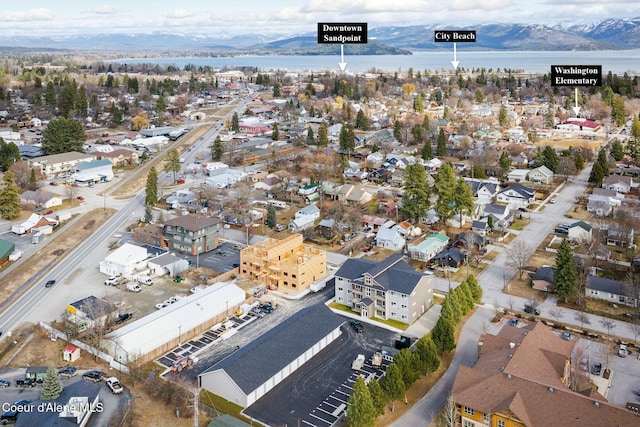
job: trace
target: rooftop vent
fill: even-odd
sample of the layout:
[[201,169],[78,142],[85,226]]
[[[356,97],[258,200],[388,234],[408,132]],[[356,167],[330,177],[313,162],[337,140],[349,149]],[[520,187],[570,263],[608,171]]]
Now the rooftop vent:
[[551,394],[552,393],[554,392],[554,388],[553,387],[549,387],[548,390]]
[[509,346],[511,349],[515,348],[516,344],[514,342],[510,342]]
[[594,401],[594,405],[595,407],[599,407],[600,405],[601,404],[597,401]]
[[511,374],[507,374],[507,379],[511,379],[512,378]]

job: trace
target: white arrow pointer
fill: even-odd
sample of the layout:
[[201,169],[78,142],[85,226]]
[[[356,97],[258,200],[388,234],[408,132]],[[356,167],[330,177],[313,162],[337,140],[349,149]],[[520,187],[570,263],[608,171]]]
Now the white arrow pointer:
[[341,44],[341,61],[339,64],[341,71],[345,72],[344,71],[345,69],[347,64],[344,61],[344,44]]
[[454,70],[457,70],[458,64],[459,66],[459,61],[457,61],[456,54],[456,44],[454,41],[453,45],[454,53],[454,58],[451,62],[454,68]]
[[577,118],[580,110],[580,108],[578,105],[578,89],[576,86],[575,91],[575,107],[572,108],[576,116]]

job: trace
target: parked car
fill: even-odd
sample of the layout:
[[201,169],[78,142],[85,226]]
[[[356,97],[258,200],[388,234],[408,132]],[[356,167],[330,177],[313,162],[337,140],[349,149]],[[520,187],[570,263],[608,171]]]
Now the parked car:
[[540,315],[540,311],[534,307],[530,305],[525,305],[524,310],[524,312],[531,314],[538,315]]
[[553,199],[550,199],[549,203],[551,204],[555,204],[557,200],[555,198],[551,198]]
[[102,371],[96,370],[91,370],[86,372],[82,375],[82,379],[94,382],[99,382],[104,378],[104,374]]
[[5,388],[10,386],[10,381],[6,380],[4,380],[0,379],[0,388]]
[[53,214],[54,212],[53,210],[49,210],[47,211],[43,214],[48,215]]
[[120,324],[132,318],[133,314],[131,313],[122,313],[115,319],[114,323],[116,324]]
[[241,265],[238,263],[233,263],[232,266],[233,268],[237,268]]
[[628,350],[627,345],[623,344],[620,344],[619,348],[618,353],[619,356],[624,358],[625,357],[628,355]]
[[54,186],[58,186],[59,184],[57,182],[53,181],[48,185]]
[[260,318],[262,318],[265,316],[265,312],[256,307],[252,309],[250,313],[255,315],[256,316]]
[[362,333],[364,332],[364,328],[362,324],[359,320],[354,320],[356,319],[350,321],[350,323],[351,327],[358,333]]
[[49,280],[45,283],[45,287],[47,287],[48,288],[53,286],[56,282],[56,280]]
[[602,364],[598,362],[593,364],[591,370],[591,374],[596,375],[600,375],[602,371]]
[[60,377],[69,378],[75,376],[77,373],[77,368],[72,366],[68,366],[68,367],[59,368],[58,373]]
[[32,379],[24,377],[18,377],[16,381],[16,386],[19,387],[23,388],[28,387],[35,387],[36,385],[36,381]]
[[17,421],[18,413],[17,411],[7,411],[0,415],[0,423],[2,423],[2,425],[6,425],[14,423]]
[[76,199],[82,201],[84,201],[84,197],[80,195],[81,196],[77,196]]
[[270,313],[274,311],[274,307],[270,304],[268,303],[264,303],[259,306],[259,308],[263,311],[267,313]]
[[571,341],[572,339],[572,337],[570,333],[568,332],[564,332],[561,334],[561,338],[564,340]]

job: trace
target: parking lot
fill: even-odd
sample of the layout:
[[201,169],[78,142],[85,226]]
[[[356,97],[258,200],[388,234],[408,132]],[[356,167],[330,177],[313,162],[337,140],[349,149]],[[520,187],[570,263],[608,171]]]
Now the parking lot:
[[[364,354],[368,361],[373,353],[385,346],[391,346],[394,340],[399,338],[398,334],[366,323],[364,333],[357,334],[349,325],[347,318],[342,328],[342,335],[316,356],[309,361],[246,410],[246,414],[268,425],[312,425],[323,427],[331,426],[338,418],[340,405],[347,401],[356,374],[351,369],[351,364],[358,354]],[[364,372],[370,371],[377,379],[383,372],[365,365]]]
[[243,245],[222,241],[219,246],[215,249],[199,256],[182,255],[185,259],[189,259],[192,263],[193,266],[198,265],[202,267],[206,267],[216,271],[224,273],[238,267],[240,260],[240,250],[245,247]]

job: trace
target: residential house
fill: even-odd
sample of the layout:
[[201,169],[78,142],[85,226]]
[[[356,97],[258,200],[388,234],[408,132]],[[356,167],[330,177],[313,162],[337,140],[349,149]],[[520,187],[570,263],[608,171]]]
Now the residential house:
[[20,235],[30,233],[32,233],[32,230],[37,230],[44,227],[50,227],[57,226],[59,222],[57,220],[50,218],[34,213],[25,221],[21,223],[11,225],[11,231],[16,234]]
[[497,196],[497,200],[498,202],[507,204],[510,209],[515,210],[522,208],[526,208],[531,204],[535,202],[535,191],[520,184],[516,184],[501,191]]
[[298,190],[298,194],[300,195],[305,196],[312,194],[318,191],[318,184],[316,183],[311,183],[313,184],[308,184],[299,188]]
[[381,201],[378,206],[378,210],[383,214],[390,216],[395,215],[398,211],[397,203],[393,201]]
[[492,216],[492,224],[493,228],[498,229],[503,229],[509,226],[513,222],[514,216],[510,210],[508,206],[495,204],[491,203],[484,206],[482,217],[487,219],[488,224],[488,218]]
[[602,183],[602,188],[614,191],[618,193],[624,194],[628,194],[634,186],[633,179],[631,176],[615,175],[610,175],[605,177]]
[[294,218],[288,225],[289,230],[293,232],[297,232],[313,227],[315,222],[320,216],[320,209],[315,205],[311,204],[302,208],[296,212]]
[[281,180],[275,176],[270,176],[254,184],[254,188],[259,190],[263,190],[269,192],[274,190],[280,188],[281,184]]
[[200,215],[189,214],[180,216],[165,222],[164,233],[170,249],[188,253],[193,256],[205,253],[217,247],[218,245],[218,238],[221,228],[222,221],[217,218],[212,218]]
[[112,252],[103,260],[99,262],[99,271],[104,274],[109,276],[128,275],[132,275],[138,271],[146,269],[147,265],[146,261],[148,257],[148,253],[146,248],[128,243],[125,243]]
[[574,223],[569,226],[567,236],[570,241],[582,243],[592,241],[592,226],[583,221],[579,221]]
[[106,159],[110,160],[113,165],[117,167],[122,167],[128,165],[134,165],[139,163],[139,155],[137,151],[124,148],[120,148],[112,151],[113,152],[104,152],[96,153],[98,160]]
[[546,292],[554,292],[555,290],[554,274],[552,266],[544,266],[539,268],[531,277],[532,287],[535,289],[540,290]]
[[321,236],[327,239],[333,239],[335,232],[335,219],[322,219],[316,228],[316,232]]
[[638,302],[637,297],[632,291],[632,287],[624,282],[620,281],[591,275],[589,275],[586,280],[585,287],[585,295],[592,298],[604,300],[616,304],[622,304],[633,307],[637,307]]
[[553,183],[554,177],[554,173],[544,165],[531,170],[528,175],[528,181],[535,183],[548,185]]
[[550,328],[541,323],[533,322],[522,327],[506,325],[496,335],[484,334],[481,339],[482,344],[479,348],[479,356],[473,367],[460,366],[456,374],[451,395],[455,404],[456,425],[466,427],[476,426],[525,427],[572,425],[578,424],[582,427],[600,427],[604,424],[621,426],[638,424],[638,415],[625,409],[608,403],[605,398],[594,390],[588,382],[580,382],[572,366],[572,355],[577,342],[561,340]]
[[435,233],[423,238],[417,239],[407,245],[409,257],[416,260],[426,262],[430,260],[445,248],[449,242],[449,238],[445,235],[441,233]]
[[161,276],[167,274],[173,278],[189,269],[189,261],[181,258],[172,253],[163,253],[153,258],[148,260],[147,265],[151,273],[155,276]]
[[488,223],[488,221],[484,219],[482,220],[476,220],[472,221],[472,227],[471,225],[472,232],[476,234],[481,236],[485,236],[490,231]]
[[344,177],[347,179],[351,179],[351,178],[359,180],[362,180],[366,178],[368,174],[368,172],[360,169],[359,167],[351,167],[349,168],[345,168],[343,172]]
[[263,285],[278,289],[283,292],[296,292],[306,290],[312,283],[326,277],[326,251],[303,243],[303,236],[299,234],[294,234],[282,240],[268,238],[259,243],[250,246],[240,251],[240,272],[241,276],[254,280]]
[[368,175],[368,180],[372,182],[381,183],[387,182],[391,179],[393,171],[389,169],[383,167],[376,170],[372,172]]
[[629,230],[612,223],[607,231],[606,240],[606,244],[610,246],[614,246],[624,248],[632,246],[634,243],[634,228],[627,229]]
[[338,200],[345,204],[353,206],[359,205],[367,203],[372,200],[373,196],[363,185],[344,184],[338,193]]
[[362,221],[363,227],[367,227],[371,228],[372,231],[377,232],[377,231],[387,220],[384,218],[379,217],[370,215],[363,215],[362,217]]
[[432,258],[432,265],[436,266],[454,268],[458,268],[465,262],[466,256],[464,252],[457,248],[450,248],[442,251]]
[[380,262],[359,258],[348,259],[335,274],[335,301],[349,307],[359,313],[361,317],[372,318],[391,319],[410,324],[414,322],[433,305],[433,287],[430,277],[422,273],[418,272],[408,265],[402,254],[394,254]]
[[508,173],[507,177],[507,181],[512,182],[519,183],[528,181],[528,178],[530,171],[529,169],[513,169]]
[[29,204],[35,207],[49,209],[49,208],[62,205],[62,200],[61,196],[48,191],[41,190],[31,191],[33,190],[28,190],[19,195],[19,199],[22,204]]
[[119,310],[112,303],[92,295],[80,300],[68,304],[66,308],[66,322],[75,332],[80,333],[93,328],[101,324],[105,324],[109,317],[115,317]]
[[488,180],[465,178],[465,182],[470,186],[473,196],[477,205],[486,205],[494,201],[497,195],[500,190],[500,186],[498,180]]
[[380,227],[376,235],[375,241],[378,248],[388,249],[394,251],[401,251],[404,247],[406,242],[404,236],[399,232],[397,226],[391,227]]

